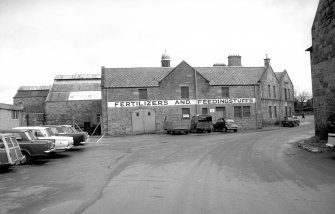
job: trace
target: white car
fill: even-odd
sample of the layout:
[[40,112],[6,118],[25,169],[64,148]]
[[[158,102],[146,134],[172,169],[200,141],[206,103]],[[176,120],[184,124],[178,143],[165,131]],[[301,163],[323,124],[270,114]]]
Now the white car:
[[30,127],[17,127],[12,129],[27,130],[33,130],[33,131],[38,139],[54,139],[55,141],[55,151],[58,152],[64,151],[69,149],[73,147],[73,137],[63,136],[57,136],[51,131],[49,127],[41,127],[34,126]]

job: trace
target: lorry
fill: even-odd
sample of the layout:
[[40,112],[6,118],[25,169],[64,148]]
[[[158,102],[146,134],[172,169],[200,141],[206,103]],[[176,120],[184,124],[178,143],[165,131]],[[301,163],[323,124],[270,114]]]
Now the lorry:
[[188,134],[190,130],[190,123],[189,119],[182,118],[182,115],[166,115],[164,119],[164,130],[169,134],[181,133]]
[[206,131],[206,132],[210,133],[213,128],[212,120],[212,116],[207,114],[200,114],[192,117],[191,122],[191,127],[190,131],[193,132],[197,132],[197,133]]

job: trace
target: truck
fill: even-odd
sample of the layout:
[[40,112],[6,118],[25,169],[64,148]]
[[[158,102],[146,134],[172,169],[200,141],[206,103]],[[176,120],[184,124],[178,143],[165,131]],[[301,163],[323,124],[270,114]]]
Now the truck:
[[190,123],[189,119],[183,118],[182,119],[182,115],[166,115],[164,119],[164,129],[168,134],[172,134],[181,133],[188,134],[190,130]]
[[197,132],[197,133],[206,131],[206,132],[210,133],[213,128],[212,120],[212,116],[207,114],[200,114],[192,117],[191,122],[191,127],[190,131],[193,132]]

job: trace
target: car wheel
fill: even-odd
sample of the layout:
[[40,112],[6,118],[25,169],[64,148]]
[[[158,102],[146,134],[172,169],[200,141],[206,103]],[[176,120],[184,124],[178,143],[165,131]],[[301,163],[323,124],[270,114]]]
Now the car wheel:
[[23,151],[22,152],[22,153],[25,157],[25,161],[20,164],[27,165],[31,163],[31,157],[27,152]]
[[211,129],[207,130],[209,132],[207,133],[211,133]]
[[226,127],[225,126],[224,130],[226,133],[228,131]]
[[190,131],[186,130],[183,132],[187,135],[189,132]]
[[237,129],[235,129],[234,132],[237,132]]

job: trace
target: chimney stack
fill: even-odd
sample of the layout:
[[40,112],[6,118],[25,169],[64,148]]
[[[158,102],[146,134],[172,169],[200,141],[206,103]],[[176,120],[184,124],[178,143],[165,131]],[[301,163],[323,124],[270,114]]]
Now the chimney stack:
[[270,60],[272,59],[268,58],[268,56],[266,53],[266,58],[264,60],[264,64],[265,68],[271,67],[270,66]]
[[228,66],[242,66],[241,61],[241,56],[237,55],[229,55],[228,58]]

